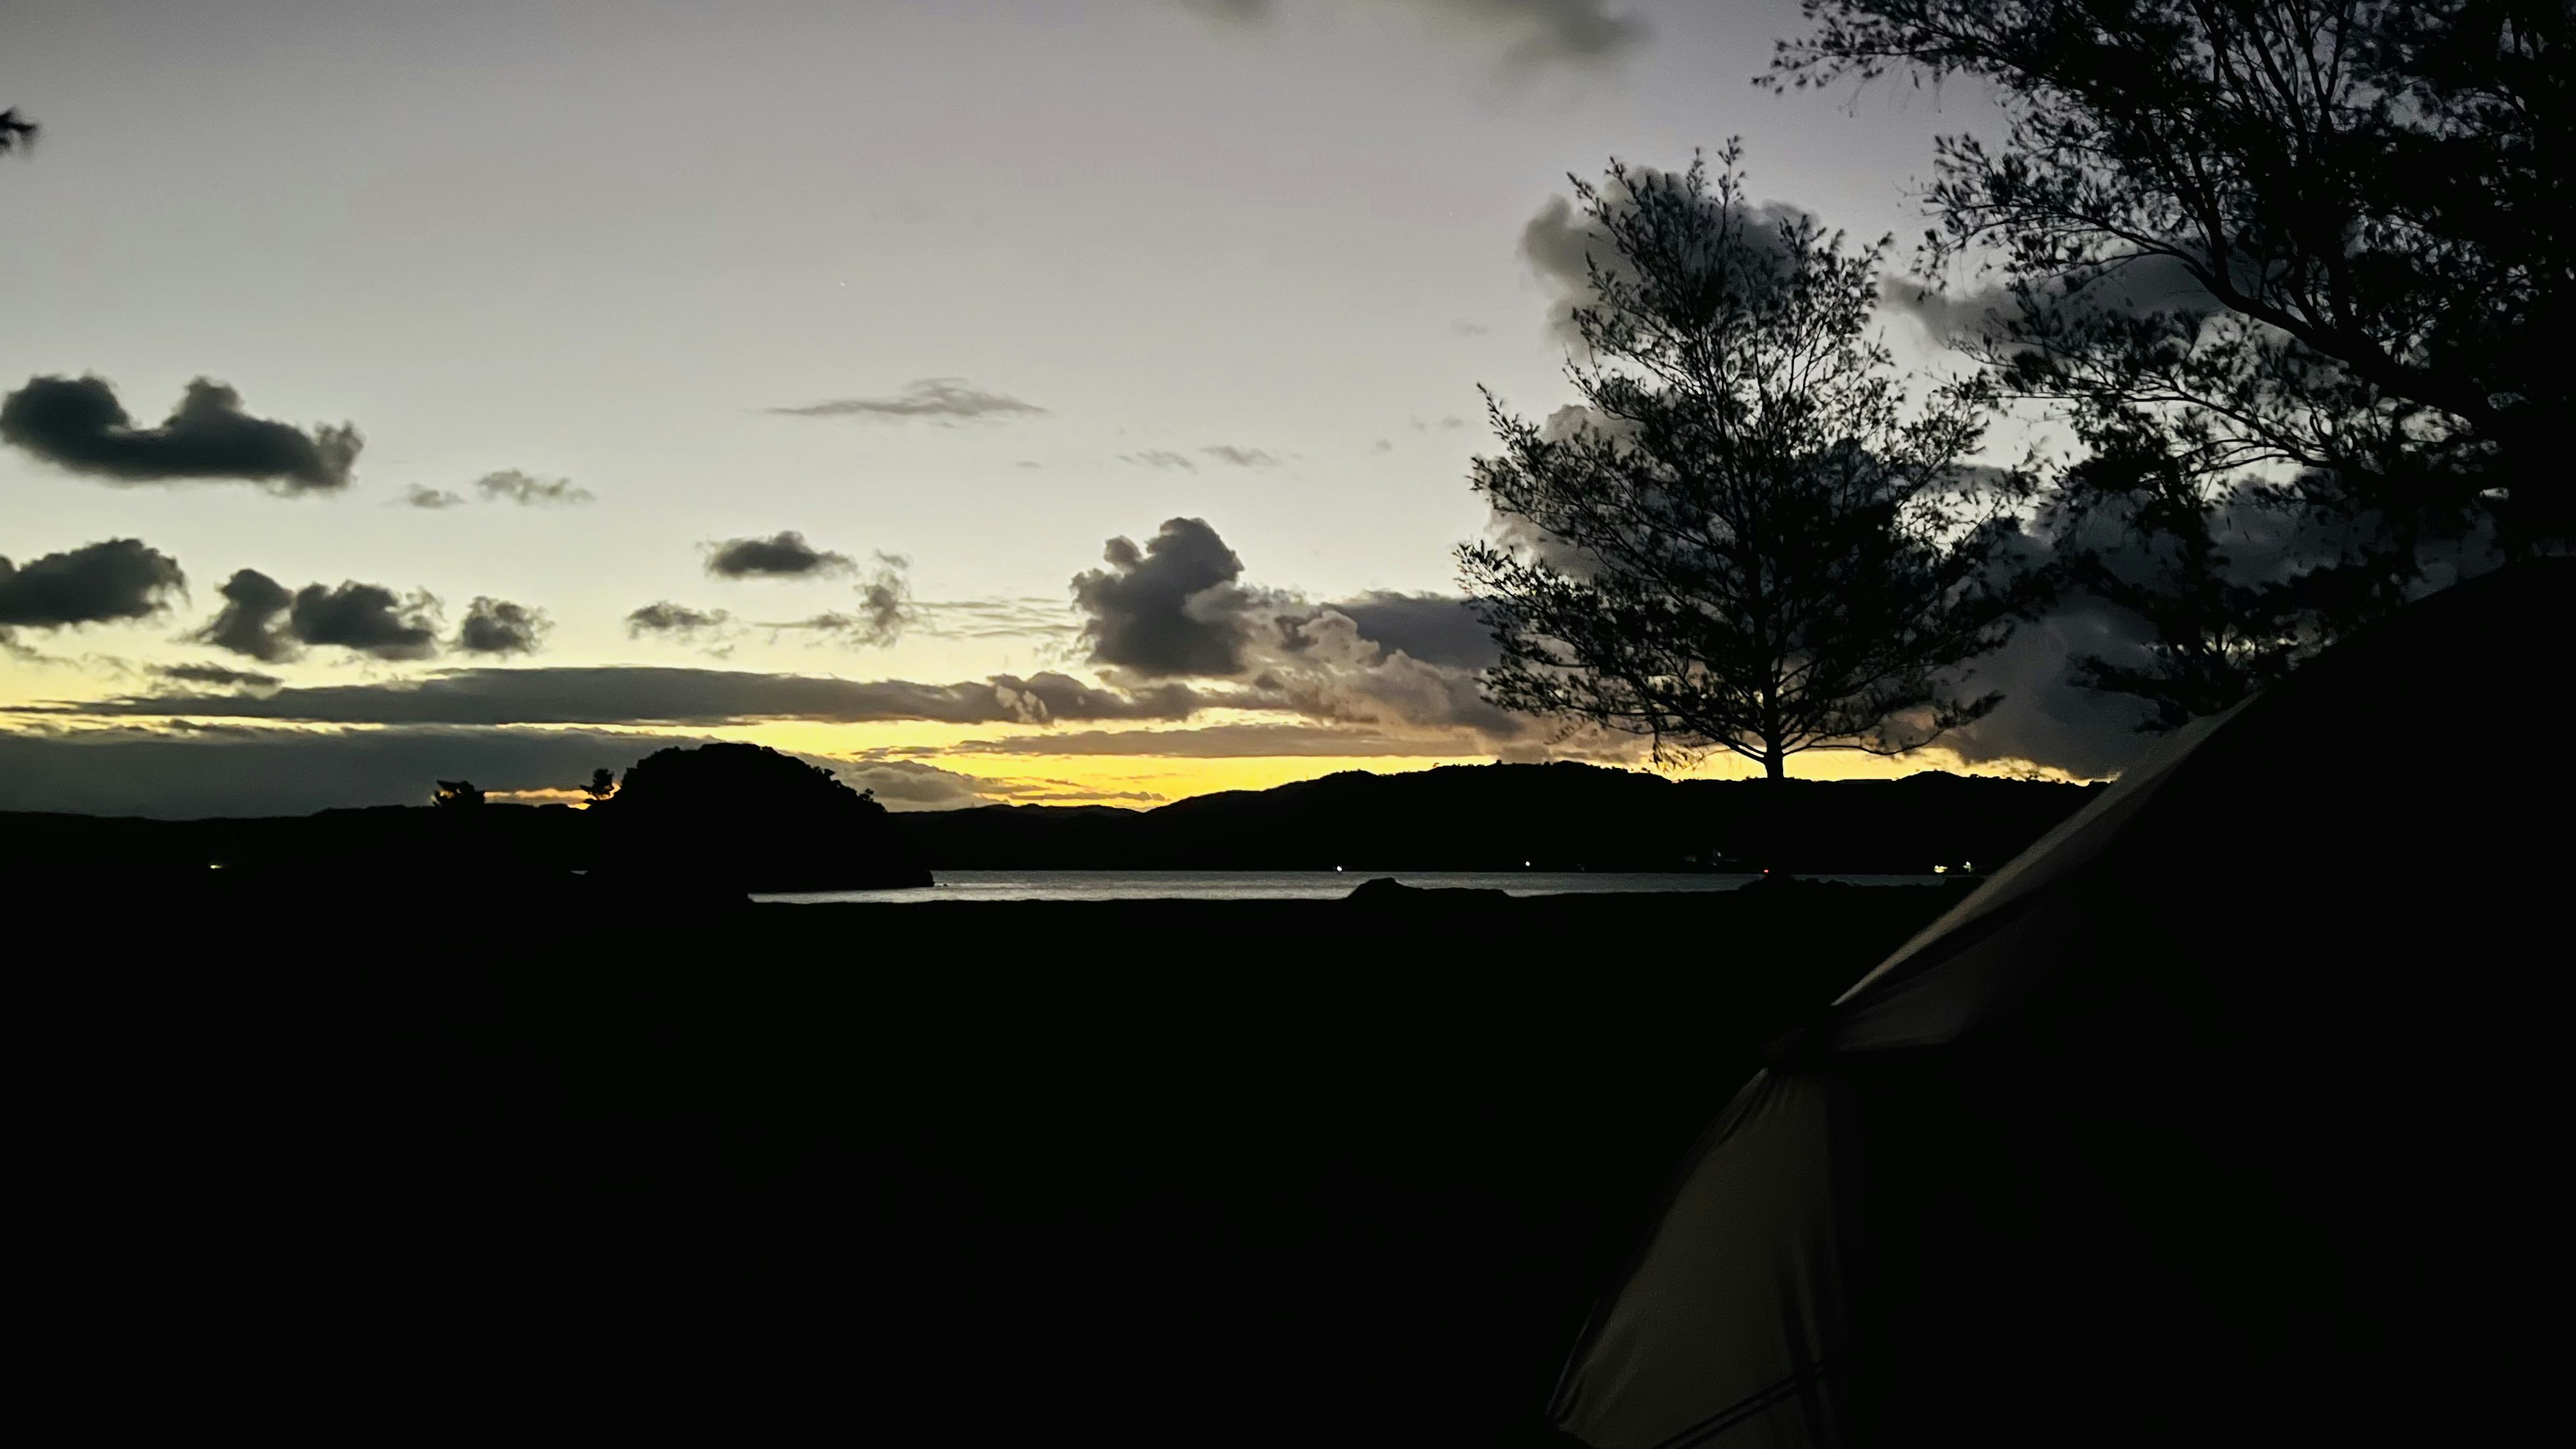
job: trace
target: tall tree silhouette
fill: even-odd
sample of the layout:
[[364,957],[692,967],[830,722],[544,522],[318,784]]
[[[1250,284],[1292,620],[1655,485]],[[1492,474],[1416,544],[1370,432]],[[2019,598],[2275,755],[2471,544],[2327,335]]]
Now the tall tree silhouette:
[[1916,412],[1871,326],[1884,242],[1855,252],[1810,219],[1758,217],[1745,205],[1738,149],[1731,143],[1714,178],[1701,160],[1677,176],[1612,165],[1605,184],[1573,183],[1601,249],[1587,259],[1592,302],[1571,314],[1580,347],[1567,372],[1588,405],[1579,421],[1532,424],[1487,401],[1502,453],[1475,461],[1472,485],[1491,503],[1506,542],[1463,545],[1456,556],[1504,654],[1485,686],[1495,703],[1649,736],[1660,759],[1723,749],[1757,760],[1778,780],[1790,756],[1810,749],[1913,750],[1994,707],[2000,696],[1966,694],[1955,669],[2003,641],[2023,594],[2002,573],[2003,528],[1975,517],[1964,460],[1980,440],[1984,411],[1973,388]]
[[[2565,0],[1805,0],[1812,32],[1782,46],[1769,83],[1802,86],[1906,71],[1919,82],[1961,76],[1990,85],[2010,116],[2001,138],[1947,137],[1940,143],[1923,268],[1931,276],[1972,255],[1999,276],[1985,326],[1964,343],[2016,394],[2053,404],[2105,466],[2070,472],[2061,502],[2069,518],[2116,518],[2159,566],[2124,585],[2160,633],[2155,665],[2094,674],[2173,713],[2234,695],[2361,620],[2395,606],[2463,536],[2494,528],[2509,552],[2554,546],[2576,519],[2576,496],[2552,456],[2572,399],[2562,358],[2576,271],[2566,159],[2576,141],[2576,83]],[[2298,544],[2298,567],[2263,579],[2230,573],[2230,536],[2250,528]]]

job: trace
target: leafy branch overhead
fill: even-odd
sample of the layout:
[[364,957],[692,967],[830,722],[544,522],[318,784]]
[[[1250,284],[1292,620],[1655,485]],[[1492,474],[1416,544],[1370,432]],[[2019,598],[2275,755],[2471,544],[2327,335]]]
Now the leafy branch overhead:
[[2009,394],[2044,404],[2073,427],[2086,456],[2059,481],[2065,535],[2121,534],[2133,566],[2083,565],[2104,593],[2152,621],[2159,638],[2145,663],[2085,665],[2093,682],[2147,698],[2165,720],[2233,702],[2327,642],[2489,551],[2524,553],[2564,546],[2576,501],[2552,453],[2571,400],[2562,348],[2576,279],[2566,161],[2576,134],[2570,11],[2559,0],[2189,0],[1808,0],[1811,34],[1782,45],[1768,84],[1798,87],[1908,73],[1918,82],[1970,78],[1992,89],[2010,118],[2001,137],[1941,140],[1921,272],[1937,278],[1973,261],[1994,279],[1962,344]]

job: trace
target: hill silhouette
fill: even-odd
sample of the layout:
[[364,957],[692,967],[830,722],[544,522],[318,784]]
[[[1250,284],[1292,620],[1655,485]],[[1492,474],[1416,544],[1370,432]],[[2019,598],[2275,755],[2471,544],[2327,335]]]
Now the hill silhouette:
[[756,744],[720,743],[657,751],[627,770],[613,795],[596,808],[595,868],[620,878],[657,881],[675,877],[701,886],[777,891],[877,888],[929,884],[928,871],[906,863],[888,825],[888,811],[869,794],[854,791],[825,769]]
[[823,890],[923,884],[938,869],[1760,870],[1915,873],[2001,863],[2078,808],[2094,787],[1925,773],[1890,781],[1687,781],[1571,763],[1459,766],[1395,775],[1348,772],[1264,790],[1199,796],[1143,812],[1097,806],[997,805],[957,811],[893,814],[808,763],[754,745],[663,751],[636,766],[607,805],[583,811],[560,805],[386,806],[285,817],[172,821],[25,813],[0,815],[0,870],[57,877],[203,871],[210,866],[257,873],[291,886],[428,878],[473,891],[594,869],[620,878],[722,890]]
[[1104,807],[997,806],[895,817],[897,831],[933,869],[1381,869],[1686,871],[1720,869],[1919,873],[1983,862],[1998,865],[2085,803],[2091,786],[1922,773],[1890,781],[1677,781],[1633,771],[1561,762],[1447,767],[1394,775],[1347,772],[1261,791],[1205,794],[1141,813]]

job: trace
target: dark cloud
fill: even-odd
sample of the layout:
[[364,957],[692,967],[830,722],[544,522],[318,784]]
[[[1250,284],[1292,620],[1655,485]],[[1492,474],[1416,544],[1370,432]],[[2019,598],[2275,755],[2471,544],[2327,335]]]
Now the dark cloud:
[[[1645,23],[1604,0],[1408,0],[1412,9],[1438,22],[1504,38],[1509,42],[1509,57],[1516,65],[1583,64],[1618,59],[1645,42],[1651,33]],[[1227,23],[1251,25],[1267,22],[1276,10],[1276,0],[1179,0],[1185,8]]]
[[1351,619],[1362,639],[1429,664],[1473,670],[1486,669],[1500,660],[1491,633],[1469,600],[1455,595],[1376,591],[1321,606]]
[[830,611],[802,620],[769,624],[773,630],[807,630],[845,647],[886,647],[896,643],[915,618],[907,575],[909,560],[901,556],[879,554],[876,573],[858,587],[859,607],[855,612]]
[[842,398],[801,406],[768,408],[772,414],[807,417],[853,417],[884,420],[924,419],[939,422],[1044,415],[1047,410],[1016,398],[979,389],[956,377],[919,379],[894,396]]
[[1122,460],[1144,466],[1168,470],[1196,471],[1197,465],[1188,455],[1169,450],[1156,449],[1121,455]]
[[2089,653],[2118,656],[2143,645],[2152,632],[2137,618],[2090,596],[2064,598],[2040,619],[2021,625],[2002,649],[1976,662],[1971,680],[1977,690],[2001,690],[2005,700],[1991,715],[1942,736],[1938,744],[1969,764],[2021,764],[2062,770],[2078,778],[2097,779],[2116,774],[2154,742],[2136,729],[2145,712],[2136,701],[2079,686],[2071,676],[2072,660]]
[[845,554],[813,548],[797,531],[787,530],[767,538],[736,538],[707,545],[706,570],[711,575],[727,578],[776,577],[803,577],[847,571],[856,567],[853,559]]
[[168,608],[171,597],[185,588],[185,578],[176,560],[132,538],[104,540],[71,550],[40,556],[21,566],[0,555],[0,632],[17,626],[48,629],[149,617]]
[[425,803],[435,780],[467,778],[491,792],[572,788],[601,766],[617,770],[665,746],[705,743],[703,739],[596,731],[412,728],[372,730],[325,730],[230,726],[88,728],[69,731],[0,731],[0,809],[166,817],[302,815],[323,809]]
[[626,616],[625,623],[630,637],[641,637],[648,634],[671,636],[692,642],[721,633],[732,625],[731,615],[723,609],[704,611],[668,601],[661,601],[635,609]]
[[1085,572],[1072,581],[1076,605],[1088,616],[1080,638],[1089,646],[1089,660],[1146,678],[1234,675],[1244,668],[1246,593],[1237,585],[1243,563],[1206,522],[1192,518],[1168,519],[1142,550],[1125,536],[1110,540],[1103,555],[1110,568]]
[[283,683],[278,676],[260,672],[241,670],[214,663],[188,663],[176,665],[155,667],[153,673],[160,677],[194,685],[236,688],[269,688]]
[[474,598],[459,629],[456,645],[462,651],[478,654],[524,654],[536,652],[551,624],[542,611],[486,596]]
[[279,662],[297,653],[296,641],[281,627],[294,595],[281,584],[254,569],[241,569],[231,576],[217,591],[226,602],[213,620],[192,636],[198,641],[264,662]]
[[189,384],[180,403],[158,428],[136,427],[107,382],[97,377],[38,376],[0,402],[0,437],[40,458],[71,471],[123,483],[210,479],[266,481],[285,493],[336,490],[347,486],[362,440],[353,426],[318,426],[310,432],[245,414],[234,389],[201,377]]
[[22,713],[258,719],[345,724],[646,724],[711,725],[782,719],[842,722],[913,720],[965,724],[1041,724],[1064,721],[1181,719],[1203,706],[1202,697],[1183,685],[1166,685],[1135,691],[1107,690],[1060,674],[1006,675],[946,685],[687,668],[606,666],[456,669],[413,680],[287,688],[262,697],[167,692],[15,712]]
[[[2041,294],[2050,307],[2070,307],[2129,316],[2155,312],[2211,313],[2225,309],[2181,259],[2163,255],[2141,256],[2101,270],[2072,273],[2063,286]],[[1997,284],[1957,295],[1908,277],[1885,276],[1880,281],[1880,306],[1917,323],[1935,342],[1959,342],[1999,336],[2021,313],[2021,302]],[[2245,277],[2249,290],[2260,290],[2258,276]]]
[[576,505],[594,501],[595,494],[576,486],[570,478],[542,479],[521,470],[511,469],[492,472],[477,480],[474,486],[485,500],[529,506]]
[[1319,605],[1242,585],[1242,561],[1202,519],[1169,519],[1143,550],[1126,538],[1112,539],[1106,553],[1109,569],[1086,572],[1072,582],[1090,660],[1121,676],[1145,679],[1193,676],[1241,681],[1230,694],[1202,696],[1203,702],[1383,728],[1471,729],[1492,742],[1513,741],[1527,732],[1527,722],[1483,700],[1478,675],[1493,653],[1474,614],[1455,598],[1374,593],[1341,605]]
[[1219,444],[1200,448],[1202,454],[1228,466],[1247,468],[1265,468],[1277,466],[1281,461],[1280,457],[1261,449]]
[[421,591],[401,597],[381,585],[345,581],[334,588],[313,583],[297,591],[288,611],[287,626],[298,643],[340,647],[386,660],[422,659],[436,653],[439,600]]
[[408,486],[400,502],[406,506],[430,510],[441,510],[460,506],[468,502],[463,496],[453,492],[431,488],[425,485],[414,484]]

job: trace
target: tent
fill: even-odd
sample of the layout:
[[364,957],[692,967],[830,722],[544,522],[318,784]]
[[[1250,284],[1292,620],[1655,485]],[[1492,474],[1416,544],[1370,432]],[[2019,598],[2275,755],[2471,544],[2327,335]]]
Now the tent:
[[1554,1423],[1596,1449],[1913,1444],[2501,1443],[2554,1381],[2564,1283],[2559,985],[2569,966],[2570,762],[2564,757],[2576,562],[2526,562],[2419,602],[2327,651],[2290,680],[2174,738],[1780,1044],[1693,1148],[1627,1272],[1596,1308],[1557,1389]]

